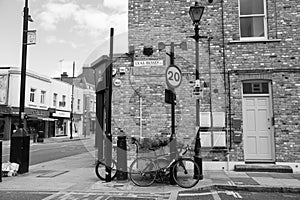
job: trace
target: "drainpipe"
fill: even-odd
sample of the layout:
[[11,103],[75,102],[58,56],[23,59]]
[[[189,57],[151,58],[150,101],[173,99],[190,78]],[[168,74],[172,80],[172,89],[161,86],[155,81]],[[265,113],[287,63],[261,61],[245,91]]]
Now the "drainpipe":
[[142,98],[143,97],[139,96],[140,108],[139,110],[140,114],[140,139],[142,136],[142,118],[143,120],[142,113]]

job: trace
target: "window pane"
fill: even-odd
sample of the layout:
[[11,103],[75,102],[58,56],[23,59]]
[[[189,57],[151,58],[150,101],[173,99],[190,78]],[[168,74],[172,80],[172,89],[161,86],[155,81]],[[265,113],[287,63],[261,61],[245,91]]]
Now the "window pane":
[[269,84],[267,83],[262,83],[262,93],[266,94],[269,93]]
[[266,82],[256,82],[254,83],[243,83],[243,94],[268,94],[269,92],[269,84]]
[[246,94],[251,94],[252,92],[252,88],[251,83],[244,83],[243,86],[243,93]]
[[242,17],[244,18],[240,18],[241,36],[242,37],[263,37],[265,36],[264,31],[264,17]]
[[259,14],[264,14],[264,6],[263,4],[264,0],[240,0],[240,15],[244,15]]

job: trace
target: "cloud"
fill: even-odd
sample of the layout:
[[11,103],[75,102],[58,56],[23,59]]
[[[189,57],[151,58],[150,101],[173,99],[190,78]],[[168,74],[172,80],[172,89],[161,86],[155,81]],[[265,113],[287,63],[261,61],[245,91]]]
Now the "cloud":
[[39,14],[38,17],[41,22],[40,26],[41,25],[45,30],[54,30],[56,29],[56,25],[59,21],[64,20],[66,20],[74,15],[74,12],[75,14],[79,7],[79,6],[73,3],[67,3],[63,4],[59,3],[49,3],[43,6],[44,11]]
[[104,0],[103,3],[104,6],[112,9],[117,10],[121,12],[127,12],[128,2],[128,0]]
[[51,44],[58,43],[62,43],[60,44],[66,43],[66,41],[61,39],[57,39],[56,36],[48,36],[46,39],[46,43]]
[[47,36],[46,39],[46,43],[49,44],[67,44],[71,46],[71,47],[75,49],[76,48],[83,46],[84,45],[80,45],[73,43],[75,42],[70,41],[62,40],[64,39],[59,39],[55,36],[51,35],[52,36]]
[[73,2],[64,2],[67,0],[55,1],[51,1],[43,6],[43,10],[38,16],[40,23],[41,27],[48,31],[52,31],[56,29],[58,24],[65,21],[70,20],[74,23],[73,30],[83,35],[89,35],[98,38],[109,30],[110,27],[114,27],[119,33],[127,31],[127,12],[123,12],[127,9],[127,0],[104,0],[104,6],[115,9],[117,9],[121,12],[108,13],[104,12],[99,8],[97,8],[87,5],[80,5]]

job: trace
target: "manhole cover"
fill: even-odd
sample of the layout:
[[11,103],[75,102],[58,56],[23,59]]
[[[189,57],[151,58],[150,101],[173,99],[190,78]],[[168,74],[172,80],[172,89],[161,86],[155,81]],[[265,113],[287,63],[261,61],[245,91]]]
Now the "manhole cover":
[[49,171],[51,172],[44,173],[40,175],[36,176],[39,177],[43,177],[52,178],[66,173],[70,171]]

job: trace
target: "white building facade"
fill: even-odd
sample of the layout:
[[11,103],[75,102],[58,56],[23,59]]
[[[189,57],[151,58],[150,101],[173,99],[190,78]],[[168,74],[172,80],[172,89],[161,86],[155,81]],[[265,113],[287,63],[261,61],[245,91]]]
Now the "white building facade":
[[[31,135],[37,134],[41,137],[71,136],[70,132],[71,118],[72,84],[67,83],[60,80],[55,79],[27,70],[26,76],[25,97],[25,113],[26,123],[25,125]],[[20,87],[20,78],[21,74],[19,68],[9,67],[0,67],[0,139],[9,140],[13,131],[18,124]],[[84,91],[81,87],[74,86],[73,119],[73,136],[80,136],[83,132],[82,128],[83,98]]]

